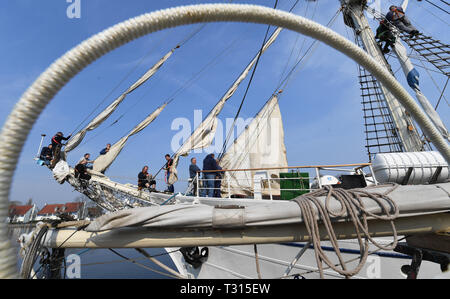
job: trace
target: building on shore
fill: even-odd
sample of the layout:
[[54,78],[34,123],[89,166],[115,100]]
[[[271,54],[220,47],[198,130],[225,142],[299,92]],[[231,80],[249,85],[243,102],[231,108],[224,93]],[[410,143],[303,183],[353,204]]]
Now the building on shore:
[[32,204],[33,205],[10,205],[8,213],[7,222],[8,223],[29,223],[35,221],[35,219],[37,214],[37,210],[36,205]]
[[37,214],[35,220],[37,221],[54,220],[58,220],[62,217],[69,218],[72,220],[77,220],[84,219],[84,202],[71,202],[64,204],[46,204]]

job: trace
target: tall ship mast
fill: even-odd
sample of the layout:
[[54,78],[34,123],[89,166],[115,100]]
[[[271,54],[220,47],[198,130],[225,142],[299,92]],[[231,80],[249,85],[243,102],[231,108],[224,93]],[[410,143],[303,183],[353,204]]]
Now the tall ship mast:
[[[410,152],[423,151],[425,148],[424,143],[421,139],[417,129],[414,125],[411,117],[404,108],[392,94],[369,73],[362,67],[358,66],[360,71],[359,80],[360,80],[362,100],[365,124],[366,142],[366,146],[370,161],[374,153],[391,152]],[[362,0],[340,0],[342,5],[345,24],[353,29],[356,43],[387,69],[392,72],[391,68],[384,56],[374,36],[374,32],[369,23],[365,15],[366,1]]]

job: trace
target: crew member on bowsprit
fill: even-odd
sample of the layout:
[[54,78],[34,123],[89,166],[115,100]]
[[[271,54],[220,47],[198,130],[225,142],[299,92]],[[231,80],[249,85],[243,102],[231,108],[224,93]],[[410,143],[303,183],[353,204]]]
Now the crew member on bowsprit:
[[53,155],[55,155],[55,152],[58,147],[60,149],[63,144],[62,143],[63,139],[65,141],[70,139],[71,137],[71,135],[64,137],[63,133],[61,132],[57,132],[52,138],[52,145]]

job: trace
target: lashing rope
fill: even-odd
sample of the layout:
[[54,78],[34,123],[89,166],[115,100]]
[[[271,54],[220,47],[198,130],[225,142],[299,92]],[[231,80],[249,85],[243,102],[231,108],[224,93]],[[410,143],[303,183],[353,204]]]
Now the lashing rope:
[[[306,194],[294,199],[295,202],[300,206],[302,217],[308,232],[310,240],[314,247],[314,252],[321,279],[324,278],[323,273],[323,261],[329,268],[346,277],[350,277],[358,273],[364,265],[369,254],[369,241],[376,246],[384,250],[393,250],[397,244],[398,239],[396,229],[393,221],[399,214],[399,209],[395,202],[387,195],[399,186],[395,185],[383,194],[377,193],[370,193],[361,189],[346,190],[338,188],[337,189],[327,186],[323,189]],[[347,264],[342,257],[336,235],[333,228],[331,217],[338,218],[349,218],[354,225],[361,254],[358,265],[352,269],[347,269]],[[385,246],[378,243],[370,236],[368,225],[368,217],[391,222],[394,240],[391,245]],[[324,225],[328,236],[339,261],[340,267],[330,260],[321,247],[321,240],[319,226],[319,220]],[[362,199],[363,197],[368,198],[376,202],[384,215],[377,215],[367,210]],[[340,203],[341,209],[337,212],[330,210],[330,205],[331,197]],[[324,203],[319,200],[319,196],[326,196]]]

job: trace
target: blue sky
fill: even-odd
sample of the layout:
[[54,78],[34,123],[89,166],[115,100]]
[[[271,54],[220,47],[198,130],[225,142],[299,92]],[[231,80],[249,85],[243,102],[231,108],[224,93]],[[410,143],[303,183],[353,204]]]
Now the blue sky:
[[[155,109],[205,65],[226,48],[231,47],[187,89],[180,93],[152,124],[138,135],[130,138],[128,145],[107,173],[113,180],[136,183],[137,174],[144,165],[149,165],[153,174],[163,165],[165,153],[172,154],[171,139],[178,132],[170,128],[176,118],[188,118],[193,124],[194,110],[201,109],[205,116],[259,49],[267,27],[263,25],[230,23],[207,24],[197,35],[179,49],[174,54],[154,77],[128,97],[114,114],[96,131],[89,133],[85,139],[86,143],[70,153],[68,160],[73,164],[87,151],[95,157],[105,144],[115,142],[148,114]],[[357,67],[353,61],[325,45],[319,45],[297,74],[292,78],[280,101],[289,165],[331,164],[364,162],[368,160],[364,146],[363,122],[357,77]],[[184,4],[205,3],[209,1],[81,0],[81,18],[68,19],[66,11],[69,4],[64,0],[37,1],[29,0],[16,0],[0,2],[0,92],[1,98],[0,123],[2,124],[26,88],[56,59],[87,38],[117,23],[147,12]],[[41,207],[45,203],[67,202],[78,196],[68,184],[59,185],[46,168],[38,166],[33,160],[39,144],[41,132],[48,135],[44,143],[49,143],[51,136],[59,130],[68,135],[118,85],[118,89],[100,106],[104,108],[168,51],[201,25],[190,25],[163,31],[139,39],[108,54],[88,67],[61,90],[46,108],[34,126],[24,146],[14,178],[10,199],[24,202],[30,198]],[[284,30],[274,45],[262,56],[241,113],[242,118],[252,117],[262,106],[277,86],[292,49],[295,57],[304,43],[303,52],[312,41],[295,33]],[[446,14],[425,3],[412,0],[408,14],[420,30],[448,43],[450,39]],[[325,25],[339,9],[338,0],[311,2],[301,0],[293,12],[311,18]],[[435,84],[424,69],[418,68],[421,75],[421,87],[434,106],[439,96],[435,83],[442,88],[446,78],[431,70]],[[248,82],[247,78],[219,116],[223,120],[234,117]],[[352,40],[352,33],[346,28],[340,15],[331,29]],[[445,124],[450,127],[448,103],[443,98],[438,110]],[[188,158],[181,158],[179,169],[182,177],[187,177]],[[279,0],[278,9],[288,10],[295,0]],[[272,7],[275,1],[232,1],[236,3],[252,3]],[[400,1],[381,1],[383,13],[389,5],[401,2]],[[137,65],[137,69],[121,85],[117,84]],[[407,86],[401,70],[396,73],[400,82]],[[105,130],[114,120],[125,113],[120,122]],[[183,191],[186,184],[177,182],[176,190]],[[398,70],[398,64],[390,57],[393,70]],[[165,185],[159,180],[157,189],[163,189]],[[195,155],[201,163],[204,154]],[[145,56],[143,63],[137,63]],[[371,20],[372,27],[377,23]]]

